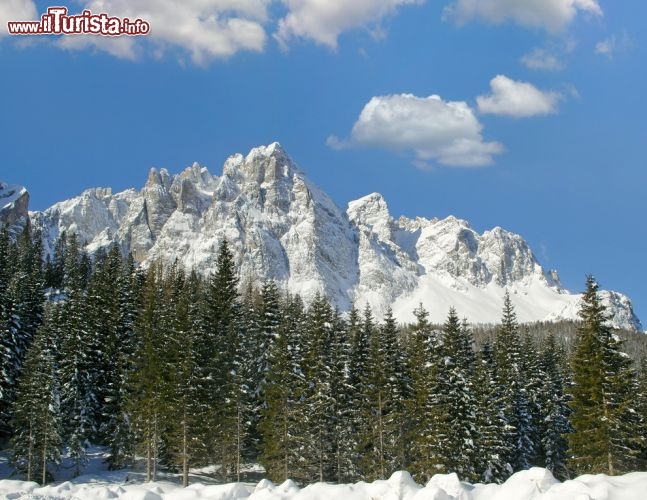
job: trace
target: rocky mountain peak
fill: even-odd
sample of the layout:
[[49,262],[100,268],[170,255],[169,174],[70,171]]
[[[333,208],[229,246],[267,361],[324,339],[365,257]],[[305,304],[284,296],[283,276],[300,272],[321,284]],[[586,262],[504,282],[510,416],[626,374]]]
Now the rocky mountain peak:
[[[450,216],[443,219],[422,217],[393,219],[384,197],[375,192],[349,203],[346,214],[302,172],[277,142],[228,157],[218,178],[196,162],[174,177],[165,169],[151,169],[141,192],[133,189],[114,194],[106,190],[96,190],[57,204],[43,212],[32,213],[32,221],[46,237],[46,248],[52,248],[55,237],[63,231],[76,231],[91,253],[115,243],[144,265],[159,259],[180,264],[208,276],[213,271],[220,242],[225,238],[230,242],[243,287],[251,281],[276,280],[281,288],[301,295],[307,301],[322,292],[343,311],[353,302],[360,308],[369,303],[378,319],[389,305],[400,321],[412,321],[414,308],[422,302],[434,322],[443,322],[451,305],[470,321],[494,323],[499,320],[504,292],[509,291],[521,322],[576,317],[579,297],[560,288],[556,275],[546,275],[523,237],[497,227],[479,234],[465,220]],[[626,296],[614,293],[605,296],[612,314],[623,327],[641,328]]]
[[225,163],[223,170],[223,175],[235,180],[246,182],[252,182],[259,184],[276,182],[282,179],[290,179],[297,173],[303,175],[290,157],[283,149],[277,141],[267,146],[262,146],[254,148],[245,156],[238,154],[231,156]]
[[377,193],[372,193],[357,200],[349,202],[346,212],[350,221],[359,227],[373,232],[386,242],[392,240],[392,219],[386,202],[381,194]]
[[171,176],[166,168],[162,168],[158,171],[156,168],[152,167],[149,171],[148,177],[144,188],[156,188],[169,189],[171,182]]
[[29,193],[23,186],[11,185],[7,183],[0,181],[0,225],[8,225],[10,232],[20,232],[29,222],[28,210],[29,200]]

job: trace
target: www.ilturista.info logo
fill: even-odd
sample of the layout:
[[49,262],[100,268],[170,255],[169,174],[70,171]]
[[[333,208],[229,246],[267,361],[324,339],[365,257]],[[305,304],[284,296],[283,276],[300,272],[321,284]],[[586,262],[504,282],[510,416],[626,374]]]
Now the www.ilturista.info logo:
[[94,14],[87,10],[78,15],[68,15],[67,7],[49,7],[46,13],[42,14],[40,21],[11,21],[7,23],[9,34],[16,35],[38,35],[61,34],[69,35],[84,34],[91,34],[107,36],[116,36],[127,35],[132,36],[149,34],[151,24],[141,19],[131,20],[127,18],[110,17],[107,13]]

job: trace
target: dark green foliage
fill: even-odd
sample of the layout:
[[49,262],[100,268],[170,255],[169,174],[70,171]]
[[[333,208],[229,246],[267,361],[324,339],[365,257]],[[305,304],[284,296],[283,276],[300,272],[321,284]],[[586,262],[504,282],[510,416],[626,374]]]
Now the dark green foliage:
[[[268,281],[258,290],[251,281],[241,297],[235,261],[226,241],[220,245],[215,271],[206,281],[177,267],[153,263],[144,271],[115,247],[88,257],[73,234],[62,236],[43,266],[40,243],[27,232],[17,241],[0,231],[0,441],[12,443],[14,464],[31,478],[46,481],[56,474],[56,464],[63,452],[75,461],[75,473],[83,471],[87,445],[100,444],[110,449],[109,468],[121,468],[137,456],[144,457],[148,479],[154,479],[158,467],[181,472],[186,486],[189,468],[215,464],[219,480],[242,479],[243,463],[259,461],[273,480],[354,482],[389,477],[395,470],[409,469],[420,482],[439,472],[456,472],[463,480],[503,482],[513,471],[534,465],[545,466],[561,479],[575,472],[620,473],[647,464],[647,368],[637,381],[630,358],[621,352],[626,346],[634,359],[642,354],[647,342],[637,334],[609,331],[592,280],[583,302],[580,327],[571,322],[518,326],[510,297],[506,296],[501,326],[469,328],[452,308],[443,326],[432,326],[423,307],[415,309],[415,324],[399,327],[389,309],[380,324],[369,307],[342,315],[320,294],[306,308],[299,297],[281,297],[275,282]],[[565,362],[572,346],[572,364]],[[577,327],[577,342],[570,341]]]
[[473,387],[475,360],[471,335],[466,324],[461,323],[455,310],[451,308],[443,329],[441,349],[442,364],[437,383],[438,404],[440,409],[439,453],[445,472],[456,472],[460,477],[477,480],[477,450],[475,444],[478,438],[478,431],[476,425],[476,414],[478,409]]
[[570,464],[577,473],[605,473],[612,475],[632,470],[636,467],[640,441],[637,435],[637,414],[633,408],[636,380],[629,357],[621,351],[621,341],[606,325],[606,311],[597,294],[598,286],[594,278],[589,275],[580,310],[582,323],[572,358],[571,421],[574,431],[569,435],[570,453]]
[[502,410],[506,423],[505,432],[509,441],[508,449],[512,453],[505,458],[514,470],[524,470],[532,465],[536,452],[534,421],[532,420],[531,397],[528,385],[529,379],[524,371],[524,357],[516,315],[509,294],[505,294],[502,321],[496,336],[495,350],[496,366],[496,381],[499,391]]
[[439,421],[439,410],[436,397],[436,382],[438,377],[439,361],[439,353],[437,339],[428,320],[428,312],[420,305],[414,312],[417,321],[410,330],[406,341],[407,357],[407,378],[410,384],[410,389],[406,403],[407,423],[406,439],[409,444],[408,455],[406,460],[409,465],[409,469],[416,480],[425,481],[438,471],[437,436],[436,432],[440,430]]
[[302,404],[301,395],[305,389],[304,378],[301,369],[301,354],[300,345],[305,314],[302,302],[298,297],[286,297],[276,338],[268,355],[268,369],[264,394],[265,404],[260,410],[260,421],[258,427],[262,436],[260,457],[271,479],[280,482],[294,476],[299,460],[299,450],[298,427],[301,417]]
[[639,470],[644,470],[647,466],[647,357],[642,360],[640,367],[640,372],[638,378],[636,405],[637,416],[639,421],[637,429],[635,432],[638,439],[637,444],[639,448],[638,465]]
[[162,439],[161,435],[164,428],[165,406],[165,396],[169,388],[163,378],[164,368],[163,364],[165,341],[163,332],[167,325],[164,320],[165,305],[163,301],[162,274],[160,266],[153,264],[148,269],[141,294],[141,306],[133,327],[138,340],[133,370],[128,380],[129,390],[126,407],[131,417],[131,423],[136,446],[146,461],[146,481],[154,480]]
[[353,400],[357,396],[350,383],[351,363],[351,341],[347,322],[342,319],[337,311],[335,311],[331,335],[329,363],[330,363],[331,391],[332,406],[331,411],[331,427],[333,462],[332,479],[339,483],[351,481],[358,473],[356,459],[357,436],[355,430],[354,421]]
[[405,440],[406,432],[406,403],[408,396],[408,382],[406,372],[406,362],[403,349],[398,340],[399,335],[398,328],[391,309],[387,308],[382,324],[379,328],[379,342],[378,359],[383,363],[384,396],[382,425],[384,434],[382,441],[385,466],[385,476],[389,477],[393,472],[404,469],[407,444]]
[[496,362],[490,345],[486,343],[477,357],[474,382],[475,398],[478,410],[476,414],[476,422],[477,434],[475,444],[477,452],[476,468],[475,472],[480,481],[488,483],[492,482],[501,483],[511,475],[513,471],[508,459],[512,454],[512,446],[510,437],[512,433],[504,414],[504,403],[496,376],[497,371]]
[[241,305],[238,290],[238,279],[232,253],[224,239],[219,248],[216,271],[212,276],[206,291],[203,344],[199,349],[199,359],[202,372],[202,393],[210,414],[205,420],[208,424],[204,437],[214,462],[222,465],[220,471],[223,479],[240,479],[241,460],[247,435],[249,431],[248,410],[252,400],[252,391],[246,378],[249,369],[245,358],[244,323],[241,317]]
[[42,262],[42,247],[39,235],[32,235],[28,225],[14,244],[6,230],[0,231],[0,442],[6,439],[11,433],[8,425],[12,417],[12,405],[15,398],[16,383],[22,369],[23,363],[42,319],[44,298]]
[[44,321],[39,329],[33,344],[26,358],[24,368],[18,382],[17,396],[14,406],[13,426],[16,430],[11,442],[12,450],[12,462],[18,470],[25,474],[27,481],[38,481],[43,485],[53,477],[51,467],[59,463],[62,440],[61,432],[60,389],[57,373],[58,367],[56,357],[60,332],[57,328],[57,317],[60,313],[59,307],[52,305],[48,310]]
[[190,466],[200,461],[205,455],[200,423],[201,412],[197,382],[198,370],[196,363],[195,349],[199,342],[201,330],[199,305],[201,298],[201,281],[194,272],[187,278],[181,270],[173,269],[166,278],[165,290],[169,297],[168,302],[171,307],[171,311],[165,344],[165,354],[163,362],[163,379],[166,383],[166,405],[164,412],[166,453],[171,465],[181,470],[183,486],[187,486]]
[[301,408],[304,427],[300,433],[300,442],[304,447],[296,478],[305,482],[331,480],[334,476],[334,456],[331,422],[334,417],[334,402],[332,398],[332,383],[330,363],[332,328],[335,323],[333,312],[327,300],[318,294],[308,309],[303,340],[304,349],[302,370],[306,383],[303,394],[303,404]]
[[538,425],[540,457],[540,464],[550,470],[557,477],[563,479],[568,476],[568,470],[566,465],[568,445],[567,436],[572,430],[569,420],[570,412],[568,405],[568,398],[565,393],[566,381],[566,376],[562,371],[560,360],[566,357],[564,351],[556,343],[554,337],[551,333],[547,338],[539,355],[540,370],[542,377],[542,382],[538,389],[537,409],[539,414]]
[[[368,479],[385,479],[401,468],[404,461],[404,407],[405,401],[404,364],[397,341],[397,328],[390,309],[388,309],[382,325],[370,325],[369,354],[365,378],[366,396],[366,416],[364,434],[365,449],[361,462],[362,477]],[[368,308],[365,317],[365,324],[373,323]]]

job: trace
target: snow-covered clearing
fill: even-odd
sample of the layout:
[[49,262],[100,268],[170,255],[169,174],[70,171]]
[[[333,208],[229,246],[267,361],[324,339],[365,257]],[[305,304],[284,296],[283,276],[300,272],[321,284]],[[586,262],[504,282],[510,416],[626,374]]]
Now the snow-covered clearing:
[[435,476],[423,487],[415,483],[407,472],[395,472],[390,479],[366,483],[335,485],[319,483],[300,489],[291,480],[277,486],[266,480],[260,481],[256,486],[240,483],[217,485],[193,484],[185,489],[173,482],[135,483],[126,482],[125,473],[118,482],[119,474],[84,476],[71,481],[40,487],[36,483],[12,480],[0,480],[0,498],[13,500],[26,499],[51,500],[66,499],[99,499],[116,498],[132,500],[192,500],[196,499],[231,500],[246,498],[250,500],[330,500],[334,499],[353,500],[587,500],[644,500],[647,496],[647,472],[638,472],[615,477],[600,475],[587,475],[560,483],[546,469],[535,468],[515,474],[502,485],[472,485],[460,482],[454,474]]

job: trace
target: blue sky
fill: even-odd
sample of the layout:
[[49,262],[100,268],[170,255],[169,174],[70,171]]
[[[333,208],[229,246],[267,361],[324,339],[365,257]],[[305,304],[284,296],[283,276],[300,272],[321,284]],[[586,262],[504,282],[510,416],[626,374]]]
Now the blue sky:
[[227,155],[278,140],[308,175],[340,205],[376,190],[384,195],[394,216],[462,217],[480,231],[499,225],[525,236],[544,267],[557,269],[567,289],[581,290],[586,273],[595,273],[602,287],[628,293],[642,322],[647,322],[645,189],[647,130],[647,33],[644,29],[647,3],[604,0],[204,0],[91,0],[68,2],[70,14],[85,8],[114,16],[145,19],[152,25],[150,35],[137,37],[65,36],[10,36],[6,28],[7,21],[37,19],[53,4],[29,0],[0,0],[0,179],[27,186],[32,196],[32,209],[41,209],[93,186],[141,187],[151,165],[177,172],[196,161],[218,174]]

